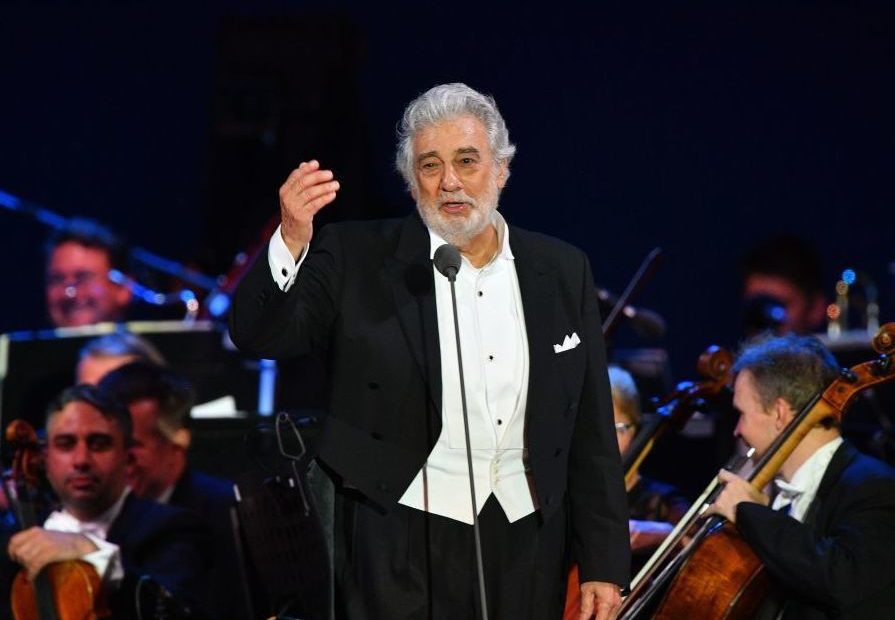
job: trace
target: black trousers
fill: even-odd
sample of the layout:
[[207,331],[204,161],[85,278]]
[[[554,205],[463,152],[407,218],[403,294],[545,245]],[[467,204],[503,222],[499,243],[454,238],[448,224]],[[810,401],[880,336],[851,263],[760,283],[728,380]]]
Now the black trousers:
[[[451,620],[480,618],[473,526],[399,505],[386,516],[363,501],[337,494],[335,510],[335,542],[336,618],[354,620]],[[510,524],[495,497],[491,496],[479,514],[489,620],[546,620],[562,618],[566,581],[566,519],[564,510],[557,510],[548,522],[543,522],[538,511]]]

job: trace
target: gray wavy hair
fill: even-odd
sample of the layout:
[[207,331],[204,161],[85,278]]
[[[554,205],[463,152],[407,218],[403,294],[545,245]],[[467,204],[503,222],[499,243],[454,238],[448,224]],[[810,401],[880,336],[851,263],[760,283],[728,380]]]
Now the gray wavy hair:
[[838,375],[840,368],[832,354],[820,341],[811,336],[786,335],[781,337],[762,338],[749,342],[744,346],[732,368],[735,375],[747,370],[752,374],[761,405],[765,410],[769,409],[777,398],[782,398],[797,412],[804,408],[816,393],[823,392]]
[[495,163],[507,162],[507,179],[509,175],[509,163],[515,154],[516,148],[509,140],[509,132],[493,97],[481,93],[462,83],[450,83],[435,86],[412,101],[406,108],[397,131],[398,142],[396,156],[396,167],[411,191],[415,188],[413,141],[416,134],[420,129],[443,121],[461,116],[470,115],[481,121],[485,128]]

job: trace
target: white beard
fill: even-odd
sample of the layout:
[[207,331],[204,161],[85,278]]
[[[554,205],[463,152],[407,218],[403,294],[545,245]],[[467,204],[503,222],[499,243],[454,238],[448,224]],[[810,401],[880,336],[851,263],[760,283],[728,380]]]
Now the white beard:
[[[469,197],[461,190],[454,192],[441,192],[433,204],[417,199],[417,209],[420,216],[427,227],[446,241],[461,248],[466,246],[478,235],[493,223],[495,213],[498,206],[499,190],[496,183],[492,183],[488,192],[478,200]],[[447,215],[439,209],[439,205],[450,202],[463,202],[469,205],[467,215]]]

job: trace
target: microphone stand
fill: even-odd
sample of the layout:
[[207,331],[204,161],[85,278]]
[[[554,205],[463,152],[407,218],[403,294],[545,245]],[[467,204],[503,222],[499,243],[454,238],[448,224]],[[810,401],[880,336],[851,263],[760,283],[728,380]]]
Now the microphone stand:
[[[455,284],[457,273],[461,264],[458,250],[453,246],[446,245],[438,248],[435,259],[436,268],[448,279],[450,285],[453,315],[453,319],[459,372],[462,411],[464,426],[465,440],[471,502],[473,519],[474,541],[482,620],[488,620],[481,541],[475,490],[469,426],[461,348]],[[445,248],[452,248],[456,255],[456,263],[444,266],[439,259],[440,255],[452,251],[438,252]]]

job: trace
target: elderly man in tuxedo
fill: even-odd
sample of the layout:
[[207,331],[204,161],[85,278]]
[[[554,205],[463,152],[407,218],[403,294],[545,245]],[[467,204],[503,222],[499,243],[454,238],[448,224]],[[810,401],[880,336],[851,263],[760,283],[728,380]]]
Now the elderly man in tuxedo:
[[515,149],[494,100],[460,83],[431,88],[407,106],[400,128],[397,164],[417,205],[417,213],[396,220],[329,225],[311,240],[315,214],[336,199],[340,183],[315,160],[299,165],[280,188],[281,224],[271,239],[267,258],[256,263],[237,291],[231,317],[232,339],[244,350],[268,357],[286,357],[321,348],[328,356],[333,381],[329,412],[319,459],[337,485],[335,571],[339,614],[349,618],[480,618],[471,505],[450,285],[433,267],[434,252],[445,243],[456,245],[462,258],[456,284],[459,327],[471,440],[471,454],[489,618],[560,618],[563,610],[565,572],[571,557],[580,564],[583,617],[613,618],[629,575],[627,505],[615,434],[597,299],[587,256],[559,240],[508,225],[497,209]]

